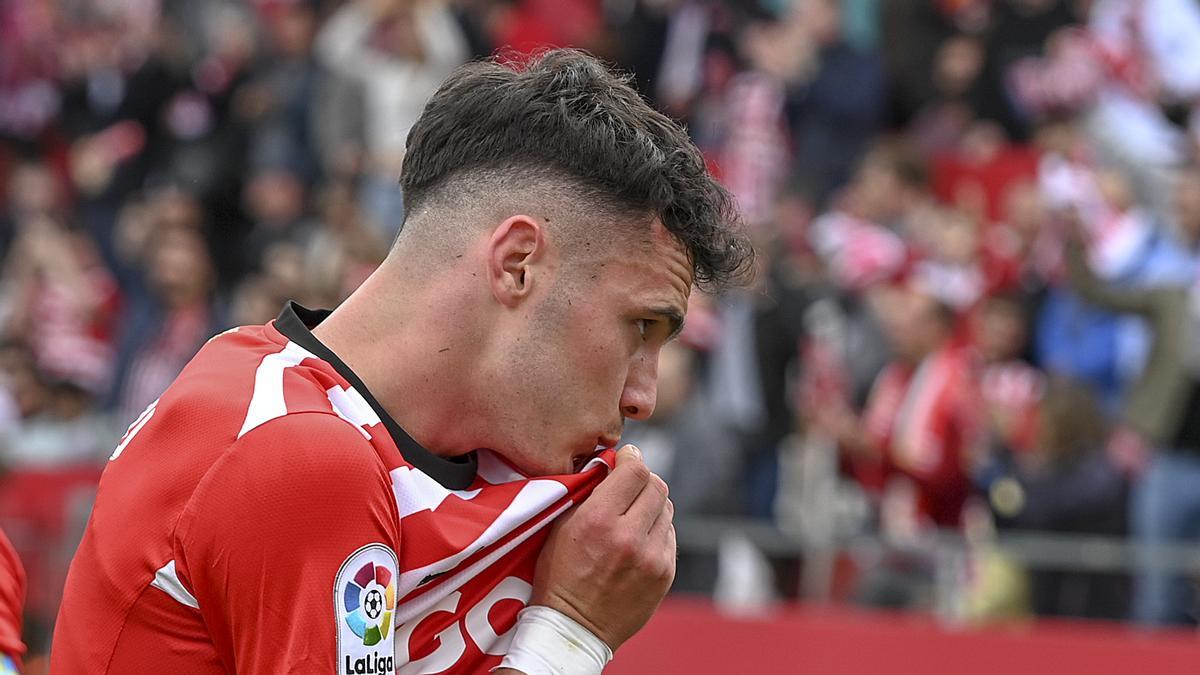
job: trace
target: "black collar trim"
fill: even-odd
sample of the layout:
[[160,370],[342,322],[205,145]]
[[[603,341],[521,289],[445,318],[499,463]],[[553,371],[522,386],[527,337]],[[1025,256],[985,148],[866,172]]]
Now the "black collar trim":
[[331,310],[310,310],[293,301],[288,301],[275,321],[275,328],[290,340],[327,362],[360,393],[380,419],[406,461],[435,480],[444,487],[453,490],[463,490],[469,488],[477,473],[477,459],[474,452],[457,459],[440,457],[416,442],[383,408],[355,373],[335,354],[312,334],[310,329],[329,316]]

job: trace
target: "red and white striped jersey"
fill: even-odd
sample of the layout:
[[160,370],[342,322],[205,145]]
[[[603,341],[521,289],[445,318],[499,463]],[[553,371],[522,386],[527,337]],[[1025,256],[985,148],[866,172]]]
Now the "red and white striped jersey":
[[70,571],[52,649],[51,670],[55,673],[421,673],[481,673],[499,664],[518,613],[530,596],[535,560],[553,519],[586,497],[612,466],[614,454],[606,450],[575,475],[537,478],[524,477],[496,454],[481,449],[459,460],[438,457],[416,443],[388,416],[354,373],[309,332],[325,316],[290,303],[272,324],[231,330],[210,340],[167,391],[130,426],[103,474],[91,520]]

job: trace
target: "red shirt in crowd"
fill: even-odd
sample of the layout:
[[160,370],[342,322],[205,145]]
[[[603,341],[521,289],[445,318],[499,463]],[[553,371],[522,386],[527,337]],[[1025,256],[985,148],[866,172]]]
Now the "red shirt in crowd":
[[967,457],[982,433],[979,399],[970,358],[964,349],[945,348],[927,357],[917,366],[896,362],[886,367],[875,382],[864,415],[865,430],[875,447],[881,448],[885,476],[904,475],[916,485],[918,512],[939,526],[956,526],[969,491],[966,473]]

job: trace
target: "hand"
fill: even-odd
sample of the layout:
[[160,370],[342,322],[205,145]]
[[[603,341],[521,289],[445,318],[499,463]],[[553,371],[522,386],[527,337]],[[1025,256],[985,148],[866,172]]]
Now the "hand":
[[558,610],[587,628],[614,651],[648,621],[674,580],[676,551],[673,511],[666,484],[646,467],[637,448],[628,444],[618,451],[615,470],[599,484],[588,500],[561,518],[554,526],[538,560],[531,603]]

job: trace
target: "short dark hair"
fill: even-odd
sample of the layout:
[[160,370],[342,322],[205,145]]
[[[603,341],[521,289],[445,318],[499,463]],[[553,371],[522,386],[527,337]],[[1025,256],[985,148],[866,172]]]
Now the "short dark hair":
[[401,181],[407,213],[417,212],[455,178],[471,172],[557,172],[590,193],[611,201],[622,212],[655,215],[688,251],[697,284],[713,290],[746,281],[753,266],[754,251],[742,228],[733,198],[710,174],[701,154],[682,127],[649,105],[631,86],[631,77],[613,71],[585,51],[555,48],[523,61],[486,60],[469,63],[456,70],[431,98],[409,134]]

